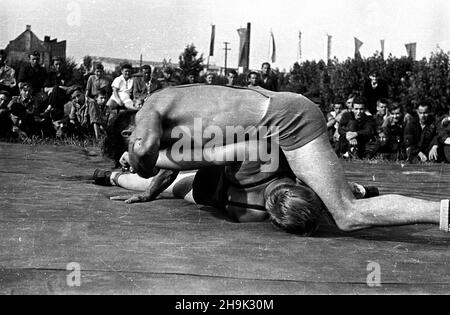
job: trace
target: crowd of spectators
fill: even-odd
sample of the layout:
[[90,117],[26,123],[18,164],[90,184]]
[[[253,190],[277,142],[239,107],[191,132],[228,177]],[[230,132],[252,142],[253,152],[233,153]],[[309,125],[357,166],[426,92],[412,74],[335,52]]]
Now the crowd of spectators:
[[[121,109],[139,110],[148,95],[160,89],[175,85],[203,83],[254,88],[260,87],[272,91],[289,91],[290,82],[282,87],[278,76],[274,74],[269,63],[263,63],[259,72],[251,71],[242,79],[235,70],[230,69],[224,79],[210,71],[203,75],[189,70],[182,81],[172,67],[163,67],[160,78],[155,77],[149,65],[145,65],[135,74],[130,64],[121,65],[119,77],[113,78],[105,74],[102,64],[96,64],[83,85],[73,84],[65,71],[63,60],[55,58],[49,71],[40,65],[40,57],[38,52],[31,52],[27,63],[16,70],[6,65],[7,56],[4,50],[0,50],[0,138],[23,139],[35,136],[40,137],[93,137],[101,139],[109,123]],[[430,161],[450,162],[450,109],[442,116],[437,117],[433,112],[432,99],[408,99],[400,96],[396,99],[389,99],[389,86],[375,70],[371,72],[362,90],[351,94],[346,100],[334,100],[326,113],[329,138],[339,156],[345,158],[373,158],[381,155],[384,159],[403,160],[413,163]]]

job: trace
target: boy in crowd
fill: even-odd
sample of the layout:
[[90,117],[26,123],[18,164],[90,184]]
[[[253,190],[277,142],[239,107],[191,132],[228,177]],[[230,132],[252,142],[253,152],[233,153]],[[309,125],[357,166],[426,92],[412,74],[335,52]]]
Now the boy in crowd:
[[99,92],[102,89],[106,91],[108,98],[111,94],[111,83],[109,79],[105,76],[104,69],[103,65],[100,63],[95,64],[95,69],[94,74],[89,77],[87,81],[86,90],[86,97],[89,98],[93,99]]
[[8,111],[8,106],[11,99],[10,93],[7,91],[2,90],[1,92],[0,90],[0,113]]
[[330,141],[333,144],[339,140],[339,135],[338,131],[339,123],[336,118],[337,117],[342,113],[343,109],[343,102],[337,101],[331,106],[333,107],[332,111],[329,112],[327,116],[327,127],[329,135]]
[[106,105],[107,93],[105,89],[100,89],[94,99],[95,100],[88,99],[87,104],[88,102],[89,123],[93,128],[96,139],[99,140],[102,134],[104,134],[107,126],[110,114],[109,108]]
[[132,77],[132,66],[129,64],[124,64],[121,68],[121,75],[115,79],[112,84],[113,93],[111,97],[108,101],[107,106],[111,109],[127,109],[136,110],[132,97],[134,80]]

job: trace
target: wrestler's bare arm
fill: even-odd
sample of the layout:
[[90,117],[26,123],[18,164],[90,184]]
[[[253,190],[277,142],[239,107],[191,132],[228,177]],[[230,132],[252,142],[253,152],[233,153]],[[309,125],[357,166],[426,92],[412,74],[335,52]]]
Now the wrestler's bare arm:
[[[149,111],[144,114],[136,118],[136,128],[130,137],[129,146],[129,162],[130,164],[138,175],[144,178],[150,178],[153,174],[153,169],[155,168],[159,153],[160,143],[162,134],[161,117],[159,113],[155,111]],[[145,124],[138,122],[145,120]]]

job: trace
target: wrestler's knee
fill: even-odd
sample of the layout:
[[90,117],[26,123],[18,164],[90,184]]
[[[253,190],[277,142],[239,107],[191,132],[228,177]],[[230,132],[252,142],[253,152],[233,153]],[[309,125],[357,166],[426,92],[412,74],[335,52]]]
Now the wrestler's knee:
[[356,199],[354,200],[347,200],[342,202],[340,206],[335,206],[328,209],[332,216],[338,228],[343,231],[348,232],[357,230],[361,228],[363,220],[361,211],[358,211]]

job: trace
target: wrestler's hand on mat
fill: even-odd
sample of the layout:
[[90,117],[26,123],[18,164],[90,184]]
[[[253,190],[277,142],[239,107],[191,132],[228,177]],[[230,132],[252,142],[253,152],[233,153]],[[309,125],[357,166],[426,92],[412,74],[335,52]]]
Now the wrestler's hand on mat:
[[110,197],[110,200],[117,201],[123,201],[128,204],[136,203],[140,203],[153,201],[157,197],[153,198],[150,198],[150,196],[142,195],[133,195],[131,198],[128,194],[127,196],[118,196]]

